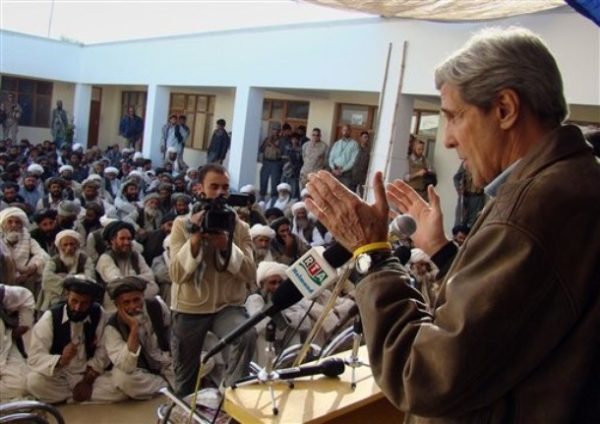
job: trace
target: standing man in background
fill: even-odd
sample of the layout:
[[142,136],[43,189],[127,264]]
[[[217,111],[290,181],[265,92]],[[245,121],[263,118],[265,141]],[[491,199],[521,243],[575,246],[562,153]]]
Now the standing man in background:
[[226,122],[223,118],[216,121],[217,128],[214,130],[207,153],[207,163],[217,163],[222,164],[230,147],[230,137],[226,130]]
[[121,120],[119,128],[119,134],[127,140],[127,147],[139,150],[141,138],[143,133],[144,125],[142,118],[135,114],[135,108],[132,106],[128,106],[127,113]]
[[17,143],[18,126],[19,120],[23,111],[21,107],[14,97],[12,93],[9,93],[6,101],[2,104],[4,112],[7,115],[3,123],[3,133],[4,139],[10,138],[13,142],[13,145]]
[[66,111],[63,108],[63,104],[62,100],[57,100],[56,104],[56,108],[51,112],[50,126],[52,138],[55,143],[57,148],[60,149],[65,141],[66,137],[66,132],[68,124],[68,119]]
[[310,141],[305,142],[302,146],[302,154],[303,164],[300,173],[300,187],[302,190],[308,181],[308,176],[310,173],[325,169],[328,146],[321,138],[321,130],[318,128],[313,128]]
[[350,129],[348,125],[344,125],[342,128],[342,138],[336,141],[332,147],[329,156],[329,166],[333,175],[348,188],[352,189],[352,168],[354,165],[359,152],[359,146],[356,140],[352,139],[350,136]]
[[364,185],[365,185],[369,167],[370,157],[370,136],[367,131],[363,131],[360,136],[359,143],[359,152],[352,170],[352,189],[361,197],[363,197],[364,191]]

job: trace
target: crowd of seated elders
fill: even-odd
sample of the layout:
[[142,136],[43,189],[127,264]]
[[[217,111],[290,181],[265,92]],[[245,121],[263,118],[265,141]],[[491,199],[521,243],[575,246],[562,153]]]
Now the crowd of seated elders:
[[[179,159],[169,152],[161,166],[155,167],[151,161],[132,149],[114,146],[103,152],[96,147],[86,150],[79,145],[64,145],[58,152],[51,141],[34,146],[24,139],[18,143],[0,139],[0,271],[3,278],[0,294],[1,337],[0,364],[1,402],[31,396],[50,403],[88,400],[110,402],[128,398],[141,399],[153,396],[161,388],[172,384],[173,372],[169,349],[171,281],[169,274],[169,236],[174,219],[189,212],[198,195],[198,168],[188,168],[185,173],[177,173],[172,166]],[[309,213],[303,201],[308,193],[303,188],[294,199],[289,183],[279,183],[275,198],[259,200],[257,189],[251,185],[243,185],[238,192],[247,194],[248,205],[235,208],[239,216],[250,225],[258,274],[257,281],[248,282],[247,312],[252,314],[262,309],[285,276],[284,271],[312,247],[330,245],[333,241],[326,228]],[[328,302],[331,292],[326,290],[314,303],[304,299],[277,317],[278,335],[276,346],[279,353],[287,345],[303,342]],[[313,342],[325,346],[339,330],[341,322],[351,324],[349,317],[353,308],[352,285],[346,286]],[[435,296],[435,270],[420,265],[428,260],[421,252],[413,259],[416,286],[431,298]],[[206,367],[209,384],[219,385],[220,358],[218,354]],[[259,346],[255,360],[264,367],[264,350]],[[396,245],[408,248],[410,257],[410,240],[397,240]],[[21,337],[30,329],[29,343],[23,343]],[[264,338],[264,322],[257,325],[259,334]],[[204,352],[217,340],[208,338]]]

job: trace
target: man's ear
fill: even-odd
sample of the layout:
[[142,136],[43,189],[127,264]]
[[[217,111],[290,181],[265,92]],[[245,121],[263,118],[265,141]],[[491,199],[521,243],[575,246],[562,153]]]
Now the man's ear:
[[519,95],[512,89],[502,89],[497,95],[494,104],[494,110],[501,129],[509,129],[514,126],[518,118],[521,108]]

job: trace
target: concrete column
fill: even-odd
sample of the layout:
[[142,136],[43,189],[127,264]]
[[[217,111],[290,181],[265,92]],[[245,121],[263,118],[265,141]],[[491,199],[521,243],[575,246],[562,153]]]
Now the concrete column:
[[378,171],[384,172],[384,181],[390,181],[403,175],[408,167],[406,156],[410,131],[410,127],[413,110],[413,100],[411,96],[402,95],[401,90],[405,43],[392,43],[390,51],[386,74],[383,81],[380,102],[379,119],[375,134],[374,144],[371,153],[371,162],[367,179],[368,193],[368,199],[373,200],[372,185],[373,176]]
[[79,143],[87,149],[89,124],[90,106],[92,95],[92,85],[77,83],[75,86],[73,113],[73,119],[75,127],[74,139],[74,143]]
[[167,122],[169,107],[169,97],[170,91],[168,87],[154,84],[149,84],[147,94],[147,100],[144,124],[143,146],[142,149],[143,156],[152,160],[153,168],[163,165],[164,157],[160,151],[161,135],[162,126]]
[[242,185],[249,184],[254,184],[256,180],[257,165],[256,161],[259,143],[262,107],[264,94],[263,89],[245,86],[238,86],[236,89],[233,114],[231,147],[229,154],[228,168],[231,178],[230,184],[232,188],[239,189]]

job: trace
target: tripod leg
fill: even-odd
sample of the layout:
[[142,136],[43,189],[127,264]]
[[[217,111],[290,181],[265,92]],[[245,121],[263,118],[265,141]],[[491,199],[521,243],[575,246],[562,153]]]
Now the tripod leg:
[[277,407],[275,398],[274,391],[272,384],[269,384],[269,389],[272,403],[273,409],[272,407],[273,415],[278,415],[278,411],[279,412]]

